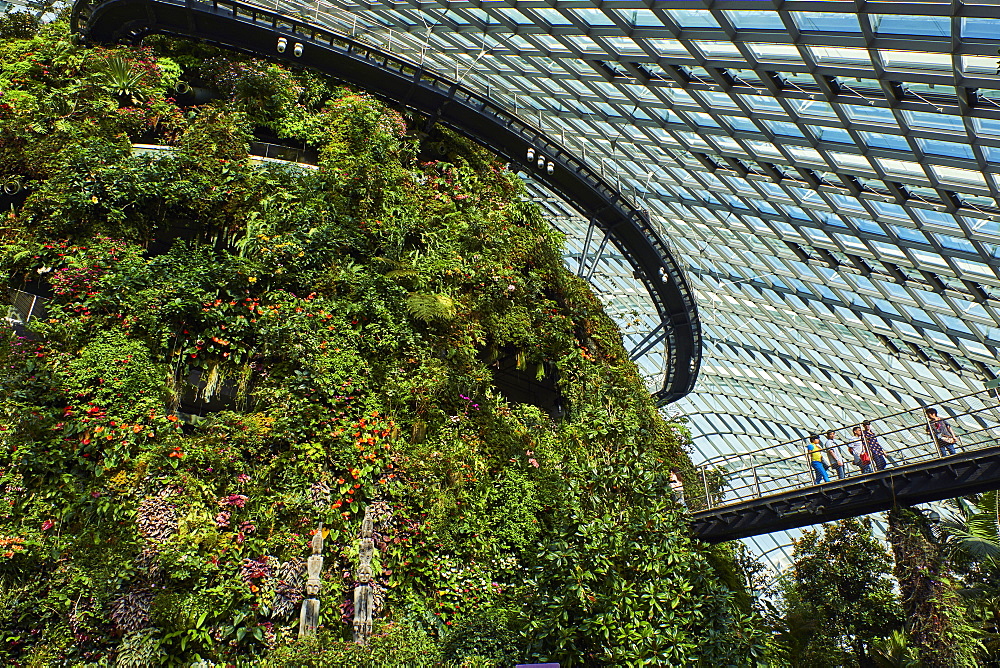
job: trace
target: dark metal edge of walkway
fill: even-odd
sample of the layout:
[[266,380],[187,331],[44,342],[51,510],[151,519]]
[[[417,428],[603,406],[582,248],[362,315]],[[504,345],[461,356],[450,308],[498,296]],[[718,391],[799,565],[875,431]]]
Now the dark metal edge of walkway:
[[[517,165],[584,212],[600,227],[637,271],[637,275],[652,298],[660,318],[669,360],[662,388],[654,394],[660,406],[678,400],[693,389],[701,362],[701,331],[694,297],[680,266],[650,222],[649,215],[630,202],[605,179],[556,142],[494,102],[458,84],[388,52],[330,30],[256,6],[233,2],[207,2],[159,0],[110,0],[91,4],[91,0],[77,0],[73,7],[72,27],[91,43],[113,43],[155,33],[198,39],[229,49],[310,68],[359,87],[388,102],[419,112],[480,144]],[[556,165],[552,176],[532,167],[525,158],[530,147]],[[285,37],[289,43],[284,55],[276,51],[277,38]],[[291,55],[296,42],[304,46],[300,58]],[[249,17],[270,19],[270,26]]]
[[691,513],[692,533],[705,542],[716,543],[888,510],[897,505],[903,506],[942,500],[1000,488],[1000,445],[948,457],[908,465],[819,485],[812,485],[775,495]]

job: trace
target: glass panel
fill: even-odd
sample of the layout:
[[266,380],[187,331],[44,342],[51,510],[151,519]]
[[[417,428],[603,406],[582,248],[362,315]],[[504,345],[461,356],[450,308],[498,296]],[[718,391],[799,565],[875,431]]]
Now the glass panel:
[[798,50],[794,45],[776,44],[750,43],[746,43],[747,46],[757,59],[765,62],[772,61],[797,61],[801,62],[801,56]]
[[734,27],[741,29],[767,29],[784,30],[785,27],[778,13],[773,11],[753,10],[741,10],[737,11],[726,11],[725,14],[727,18]]
[[737,106],[735,102],[725,93],[709,91],[697,91],[696,94],[709,105],[715,107],[719,106],[731,108],[736,108]]
[[850,119],[885,124],[890,124],[895,125],[896,121],[891,109],[873,106],[845,104],[840,106]]
[[698,28],[702,27],[719,28],[719,24],[709,11],[705,10],[668,10],[668,13],[679,26],[683,28]]
[[935,165],[930,167],[934,173],[941,181],[951,183],[974,185],[986,187],[986,181],[984,176],[980,172],[976,171],[951,167],[937,166]]
[[708,114],[700,112],[686,112],[686,115],[692,119],[698,126],[715,127],[719,127],[719,124]]
[[626,22],[635,27],[659,27],[664,25],[650,9],[635,9],[633,10],[615,10]]
[[776,134],[798,137],[804,136],[800,129],[794,124],[795,123],[764,120],[764,124]]
[[961,37],[974,38],[993,40],[1000,38],[1000,20],[991,18],[963,18],[961,21]]
[[954,142],[948,142],[919,138],[917,142],[923,152],[928,153],[964,158],[974,158],[973,152],[971,146]]
[[756,132],[759,130],[750,119],[744,117],[730,116],[720,116],[720,118],[735,129],[745,131]]
[[682,43],[673,39],[657,38],[648,40],[648,42],[653,48],[659,56],[689,56],[689,53]]
[[881,34],[889,33],[894,34],[917,35],[949,37],[951,33],[951,18],[947,16],[917,16],[895,15],[876,15],[871,16],[873,28],[876,33]]
[[915,162],[877,158],[878,163],[887,174],[926,178],[926,176],[920,164]]
[[849,144],[853,144],[854,142],[849,133],[842,128],[838,127],[814,126],[807,126],[816,138],[825,142],[830,141]]
[[964,124],[961,118],[949,115],[926,112],[907,111],[903,111],[904,118],[911,126],[936,129],[955,130],[964,132]]
[[983,135],[990,135],[1000,137],[1000,120],[983,118],[973,118],[973,125],[977,133]]
[[996,57],[964,55],[961,58],[961,68],[962,72],[967,73],[983,75],[990,77],[996,80],[997,74]]
[[772,97],[745,95],[738,96],[751,107],[754,111],[773,111],[781,113],[784,111],[777,100]]
[[863,140],[868,146],[895,149],[908,151],[910,148],[908,143],[904,137],[899,136],[886,133],[881,133],[861,132],[860,134]]
[[871,68],[871,63],[870,58],[867,50],[862,48],[848,47],[808,47],[816,63],[861,65]]
[[713,58],[733,58],[743,60],[743,57],[738,48],[732,42],[724,41],[699,41],[692,41],[706,57]]
[[792,106],[793,110],[797,111],[799,115],[833,119],[838,120],[836,115],[831,105],[825,101],[813,100],[790,99],[786,102]]
[[869,171],[871,170],[871,165],[864,156],[853,154],[837,152],[830,152],[829,155],[834,161],[837,166]]
[[951,53],[934,53],[915,51],[889,50],[880,50],[879,53],[886,68],[900,71],[925,70],[951,72],[953,69]]
[[614,25],[613,20],[606,16],[602,10],[591,8],[583,8],[581,9],[574,9],[570,10],[587,25],[592,26],[607,26]]
[[802,12],[792,12],[792,16],[797,26],[802,30],[845,32],[861,32],[857,15],[848,13],[824,13]]

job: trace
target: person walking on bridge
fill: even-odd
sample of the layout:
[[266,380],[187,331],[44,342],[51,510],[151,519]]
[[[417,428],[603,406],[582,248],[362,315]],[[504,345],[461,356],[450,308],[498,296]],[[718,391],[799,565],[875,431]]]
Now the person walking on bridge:
[[854,465],[859,467],[861,474],[872,473],[871,462],[871,457],[864,447],[862,437],[862,430],[860,426],[853,427],[853,439],[847,443],[848,450],[852,456]]
[[812,466],[815,476],[815,484],[818,484],[831,481],[823,461],[823,449],[820,443],[820,437],[812,434],[809,438],[809,444],[807,448]]
[[887,462],[885,453],[877,435],[872,428],[870,421],[866,420],[862,422],[862,441],[872,460],[876,471],[880,471],[886,468]]
[[670,469],[669,483],[676,502],[687,511],[687,507],[684,495],[684,488],[682,478],[681,480],[679,469],[675,467]]
[[938,417],[937,409],[928,407],[925,411],[928,425],[926,430],[928,434],[932,434],[940,450],[941,456],[956,455],[956,448],[957,438],[951,426],[947,420]]
[[844,457],[841,445],[836,439],[836,432],[832,430],[826,431],[826,438],[823,444],[831,467],[837,472],[838,478],[842,480],[846,477]]

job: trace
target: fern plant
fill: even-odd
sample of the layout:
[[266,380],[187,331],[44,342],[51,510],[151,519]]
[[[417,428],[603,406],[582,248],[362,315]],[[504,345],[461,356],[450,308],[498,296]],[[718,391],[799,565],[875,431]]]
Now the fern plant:
[[408,297],[406,303],[407,311],[414,317],[425,322],[444,321],[453,319],[456,314],[456,305],[454,300],[448,295],[436,293],[425,293],[411,292]]

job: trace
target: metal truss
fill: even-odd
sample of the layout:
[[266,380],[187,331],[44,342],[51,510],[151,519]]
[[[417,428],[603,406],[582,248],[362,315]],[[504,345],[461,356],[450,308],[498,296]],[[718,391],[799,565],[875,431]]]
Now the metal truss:
[[[696,390],[667,409],[689,417],[697,451],[704,459],[741,447],[741,431],[781,440],[838,417],[885,414],[977,389],[996,373],[1000,334],[1000,80],[997,73],[1000,26],[994,7],[985,4],[750,0],[704,0],[700,5],[659,0],[475,0],[460,3],[437,0],[277,2],[270,6],[326,25],[450,75],[475,91],[499,100],[577,153],[648,210],[654,226],[680,259],[698,296],[705,334],[704,361]],[[599,247],[585,220],[566,224],[571,269]],[[610,295],[633,289],[627,270],[613,259],[594,271]],[[626,340],[636,347],[656,323]]]

